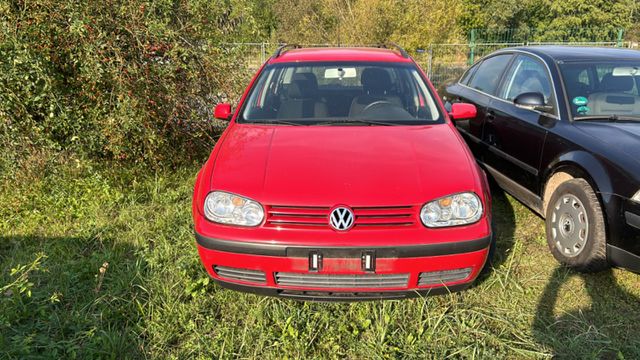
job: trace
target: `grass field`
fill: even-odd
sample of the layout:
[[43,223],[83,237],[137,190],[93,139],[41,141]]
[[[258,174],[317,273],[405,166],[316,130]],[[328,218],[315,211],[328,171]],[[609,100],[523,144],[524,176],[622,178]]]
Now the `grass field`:
[[43,163],[10,177],[5,175],[0,185],[0,358],[191,358],[438,358],[573,358],[640,359],[640,285],[638,276],[618,269],[594,275],[582,275],[559,267],[546,249],[542,220],[511,198],[494,191],[499,246],[494,270],[469,290],[456,294],[413,300],[338,304],[306,303],[262,297],[223,290],[212,283],[199,263],[195,247],[190,215],[191,190],[197,167],[187,167],[173,172],[149,173],[140,170],[88,165],[69,161],[61,165]]

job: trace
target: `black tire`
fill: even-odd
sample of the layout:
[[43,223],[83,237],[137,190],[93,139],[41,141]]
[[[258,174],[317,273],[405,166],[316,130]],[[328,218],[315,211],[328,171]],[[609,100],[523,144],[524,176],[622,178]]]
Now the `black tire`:
[[606,257],[606,231],[603,212],[598,199],[594,191],[587,181],[581,178],[576,178],[560,184],[550,197],[545,216],[547,242],[552,255],[562,264],[581,272],[594,272],[601,271],[609,267]]

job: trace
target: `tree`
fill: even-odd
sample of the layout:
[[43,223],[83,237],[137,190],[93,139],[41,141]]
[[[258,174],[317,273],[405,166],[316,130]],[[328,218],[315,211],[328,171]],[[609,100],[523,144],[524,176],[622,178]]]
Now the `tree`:
[[546,6],[548,10],[545,17],[535,24],[539,30],[540,40],[591,41],[614,40],[619,28],[631,28],[633,13],[638,4],[633,0],[592,0],[588,1],[578,0],[566,0],[560,1],[546,0]]
[[[493,41],[509,40],[514,41],[613,41],[616,37],[618,28],[632,29],[637,22],[638,0],[523,0],[519,1],[503,0],[463,0],[463,10],[457,21],[465,33],[474,28],[488,29],[486,40]],[[511,32],[499,31],[510,28]]]
[[289,0],[278,0],[274,5],[274,12],[279,20],[277,32],[279,41],[305,43],[355,44],[366,45],[395,41],[411,49],[425,46],[430,43],[450,41],[461,37],[461,32],[456,25],[456,19],[461,13],[461,0],[344,0],[299,1]]

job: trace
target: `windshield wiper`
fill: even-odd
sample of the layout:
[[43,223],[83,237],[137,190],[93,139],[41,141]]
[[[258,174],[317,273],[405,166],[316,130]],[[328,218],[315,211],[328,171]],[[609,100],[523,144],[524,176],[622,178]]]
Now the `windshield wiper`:
[[305,124],[291,121],[272,119],[274,120],[269,120],[251,121],[246,123],[251,124],[270,124],[283,125],[304,126],[311,125],[309,124]]
[[624,121],[640,121],[640,115],[625,115],[612,114],[608,115],[596,115],[586,116],[574,117],[574,120],[579,121],[607,121],[611,122]]
[[360,125],[362,124],[372,126],[397,126],[401,124],[395,123],[385,122],[372,120],[360,119],[350,119],[346,118],[338,120],[337,119],[321,121],[310,121],[298,122],[276,119],[253,121],[248,121],[243,123],[252,124],[265,124],[288,125],[298,126],[325,125],[343,125]]
[[338,124],[353,125],[359,125],[361,124],[373,126],[396,126],[401,125],[396,123],[384,122],[372,120],[360,119],[345,119],[341,120],[333,120],[318,122],[317,125],[334,125]]

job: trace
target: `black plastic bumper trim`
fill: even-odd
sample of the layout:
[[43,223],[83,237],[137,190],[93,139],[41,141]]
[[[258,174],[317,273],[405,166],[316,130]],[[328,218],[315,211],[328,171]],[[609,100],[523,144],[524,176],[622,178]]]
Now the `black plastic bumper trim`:
[[360,258],[363,251],[375,251],[376,258],[397,258],[420,257],[448,255],[473,252],[488,248],[491,242],[492,235],[474,240],[418,245],[371,247],[364,246],[356,247],[320,247],[300,246],[224,240],[206,237],[196,233],[197,243],[207,249],[225,252],[268,256],[291,257],[308,257],[311,251],[322,253],[323,258]]
[[640,215],[627,211],[625,213],[625,217],[627,224],[637,229],[640,229]]
[[612,245],[607,245],[607,254],[609,262],[617,267],[624,268],[631,271],[636,273],[640,273],[640,256],[631,253],[625,250]]
[[401,299],[439,295],[443,295],[464,290],[470,286],[472,282],[457,285],[436,287],[427,289],[421,289],[405,291],[357,292],[345,292],[311,291],[287,290],[282,289],[262,287],[256,287],[237,284],[214,279],[215,282],[222,287],[233,290],[267,296],[279,297],[305,301],[332,302],[348,302],[361,301],[384,300]]

